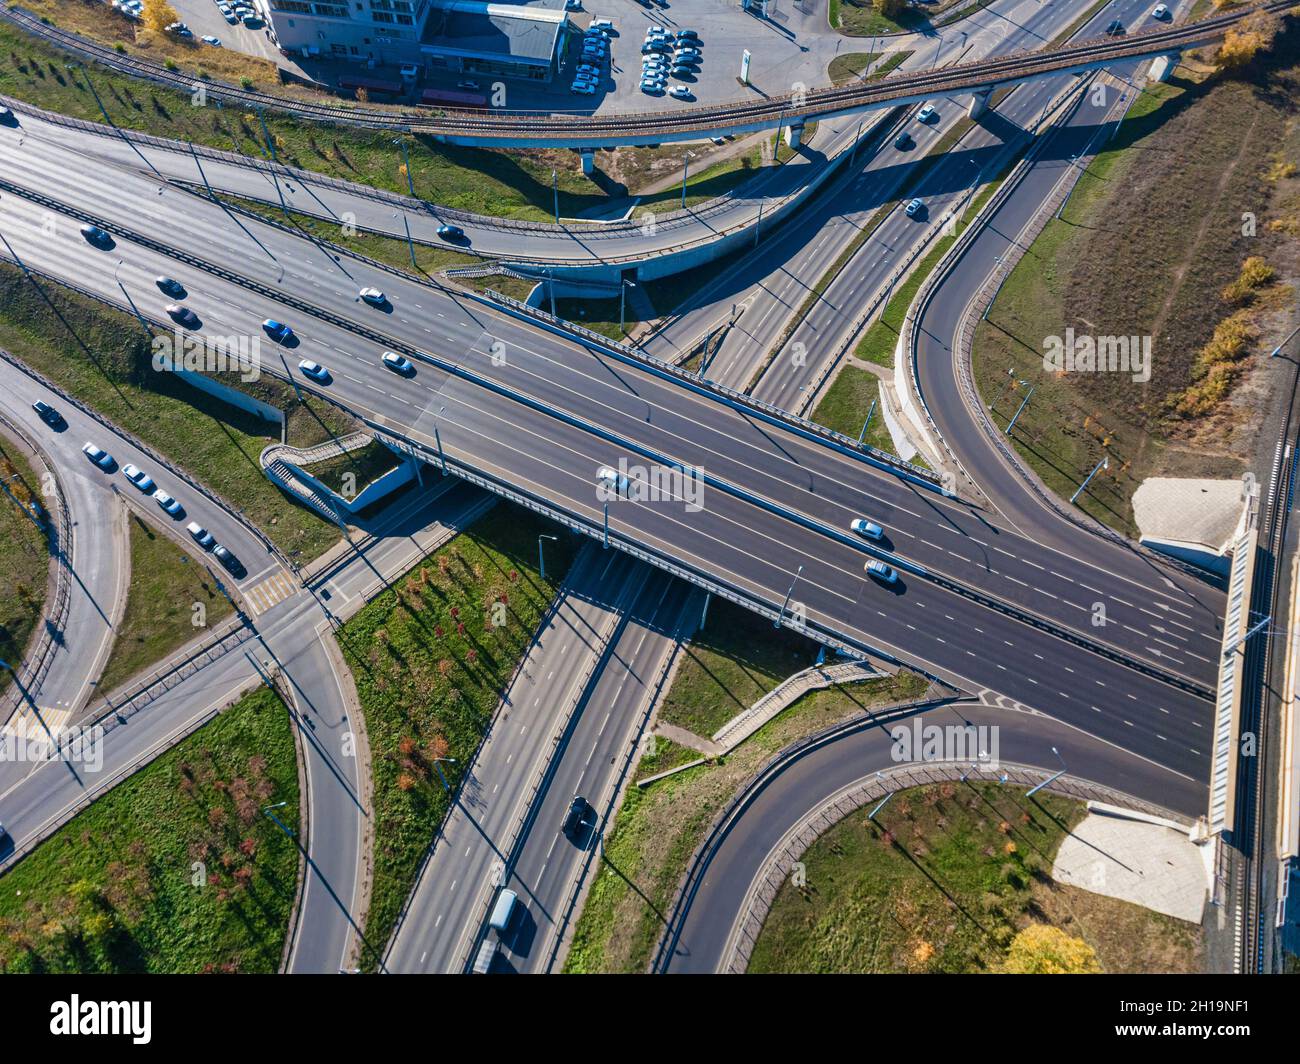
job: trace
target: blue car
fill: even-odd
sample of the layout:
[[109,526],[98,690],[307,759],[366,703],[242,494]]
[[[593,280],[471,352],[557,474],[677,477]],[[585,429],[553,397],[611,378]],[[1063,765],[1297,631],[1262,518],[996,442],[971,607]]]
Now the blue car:
[[267,319],[262,322],[262,327],[269,337],[277,343],[286,344],[294,338],[293,330],[287,325],[271,319]]

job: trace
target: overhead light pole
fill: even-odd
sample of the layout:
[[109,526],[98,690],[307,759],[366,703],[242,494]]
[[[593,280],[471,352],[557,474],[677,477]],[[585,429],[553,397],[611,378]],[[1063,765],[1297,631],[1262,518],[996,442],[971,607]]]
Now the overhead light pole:
[[801,563],[794,577],[778,615],[774,622],[774,628],[780,629],[785,611],[790,601],[795,586],[804,566]]
[[1073,504],[1084,491],[1090,482],[1100,470],[1108,468],[1108,454],[1097,464],[1085,480],[1071,497],[1070,502]]
[[541,580],[545,581],[545,574],[543,544],[543,540],[558,541],[558,536],[547,534],[542,534],[538,536],[539,564],[539,573]]

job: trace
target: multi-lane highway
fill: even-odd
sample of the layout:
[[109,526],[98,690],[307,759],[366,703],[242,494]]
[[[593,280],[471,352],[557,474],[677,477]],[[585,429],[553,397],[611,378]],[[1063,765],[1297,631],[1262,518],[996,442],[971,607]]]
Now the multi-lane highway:
[[[667,459],[704,472],[705,505],[691,513],[678,490],[670,500],[616,500],[609,505],[610,532],[729,582],[773,607],[784,601],[793,577],[810,622],[903,660],[921,660],[968,688],[999,690],[1027,705],[1107,720],[1117,737],[1132,726],[1128,682],[1156,685],[1144,700],[1164,709],[1172,727],[1150,743],[1153,757],[1175,750],[1189,768],[1205,757],[1201,698],[1094,655],[1085,656],[1090,697],[1060,689],[1060,676],[1078,663],[1064,660],[1038,676],[1034,654],[1076,656],[1074,647],[988,607],[991,598],[1150,668],[1206,686],[1213,682],[1220,610],[1220,593],[1197,580],[1107,544],[1081,540],[1075,556],[1043,549],[964,506],[875,469],[858,457],[641,364],[530,326],[456,294],[381,271],[245,218],[232,246],[230,216],[201,199],[119,172],[123,202],[109,206],[44,157],[28,160],[21,148],[0,158],[0,178],[8,188],[0,224],[14,254],[28,266],[75,282],[113,302],[124,302],[113,271],[140,308],[157,314],[153,278],[167,272],[183,282],[206,335],[256,335],[265,316],[298,323],[303,343],[288,356],[314,358],[335,373],[323,394],[435,453],[439,441],[448,459],[532,490],[597,527],[603,518],[593,479],[602,464],[663,465]],[[864,511],[890,529],[885,552],[918,566],[891,589],[867,580],[861,569],[870,552],[845,530]],[[148,238],[153,247],[120,236],[111,250],[91,246],[68,220],[48,239],[40,228],[52,202]],[[388,345],[434,355],[440,365],[420,364],[413,379],[402,379],[378,367],[378,354]],[[1008,663],[966,652],[970,629],[1011,650]],[[354,293],[370,283],[390,293],[391,314],[361,305]],[[1104,599],[1115,624],[1099,632],[1091,627],[1091,603]],[[923,629],[928,647],[922,656],[902,645]],[[181,243],[204,249],[202,262],[174,248]],[[266,372],[280,369],[269,342]],[[952,585],[986,596],[976,603]],[[150,202],[147,216],[132,204]]]

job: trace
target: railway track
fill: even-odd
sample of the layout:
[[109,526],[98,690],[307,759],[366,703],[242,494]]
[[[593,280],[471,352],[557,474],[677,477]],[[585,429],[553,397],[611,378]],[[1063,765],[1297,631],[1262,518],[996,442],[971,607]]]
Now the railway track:
[[128,55],[43,22],[20,8],[0,4],[0,17],[66,51],[118,71],[187,93],[202,83],[209,98],[226,104],[274,110],[310,120],[468,140],[526,142],[572,137],[576,143],[590,144],[630,137],[678,136],[736,128],[760,128],[884,105],[910,97],[955,95],[1085,65],[1178,51],[1219,38],[1227,30],[1257,12],[1281,12],[1294,6],[1294,0],[1261,0],[1257,3],[1185,24],[1119,37],[1088,40],[1048,51],[1023,51],[976,62],[892,77],[879,82],[813,89],[807,92],[677,110],[608,116],[512,110],[481,112],[445,109],[387,110],[313,103],[212,81],[197,82],[183,73]]

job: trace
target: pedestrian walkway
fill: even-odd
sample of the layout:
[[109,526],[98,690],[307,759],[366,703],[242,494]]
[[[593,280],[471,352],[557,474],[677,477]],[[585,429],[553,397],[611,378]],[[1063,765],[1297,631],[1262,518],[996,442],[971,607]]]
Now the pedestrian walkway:
[[279,570],[265,580],[251,588],[244,591],[244,597],[248,602],[253,616],[258,616],[279,602],[297,593],[298,586],[286,572]]

